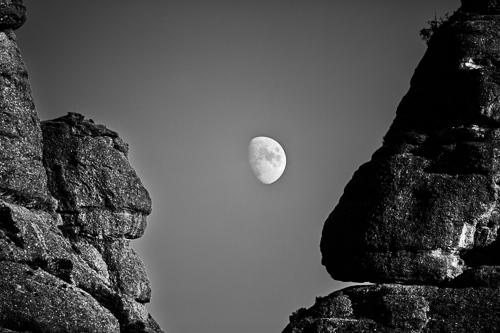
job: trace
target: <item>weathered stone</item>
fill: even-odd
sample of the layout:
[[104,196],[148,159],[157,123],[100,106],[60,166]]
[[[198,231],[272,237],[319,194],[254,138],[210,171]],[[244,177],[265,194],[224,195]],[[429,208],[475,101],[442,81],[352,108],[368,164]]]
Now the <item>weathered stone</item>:
[[22,26],[26,20],[26,8],[21,0],[0,0],[0,30],[11,29],[15,30]]
[[410,332],[414,333],[455,332],[500,332],[500,206],[500,39],[500,0],[462,0],[462,7],[445,22],[434,21],[426,54],[415,71],[409,91],[399,105],[396,117],[384,139],[383,146],[374,153],[371,160],[360,167],[346,187],[343,196],[325,223],[321,241],[322,262],[334,279],[349,281],[394,282],[402,283],[349,287],[320,299],[309,309],[302,308],[293,313],[283,333],[336,332]]
[[[26,68],[16,44],[16,38],[12,30],[2,30],[0,34],[0,161],[0,196],[8,195],[19,198],[27,198],[34,206],[39,202],[50,201],[47,189],[47,178],[42,162],[41,135],[40,124],[32,97]],[[5,7],[11,1],[0,1],[0,15],[9,11]]]
[[111,272],[110,277],[113,284],[117,286],[122,294],[129,296],[133,299],[141,303],[146,303],[150,301],[151,293],[150,285],[144,265],[134,250],[128,246],[130,241],[122,239],[109,239],[102,241],[95,241],[97,247],[102,255],[103,259],[106,263],[109,271]]
[[[162,332],[150,327],[155,327],[143,303],[149,302],[151,295],[150,286],[143,263],[129,245],[130,240],[109,237],[101,238],[79,233],[69,233],[60,214],[29,210],[22,206],[0,200],[0,262],[17,262],[41,269],[52,276],[91,295],[99,304],[108,310],[119,322],[121,329],[133,331],[141,326],[144,332]],[[0,297],[0,307],[5,303]],[[39,325],[31,321],[34,326]]]
[[500,325],[500,290],[483,288],[441,288],[433,286],[409,286],[393,284],[378,285],[350,287],[333,293],[326,297],[317,299],[316,303],[309,309],[301,309],[295,312],[290,318],[290,323],[282,333],[331,332],[375,332],[390,333],[403,332],[422,333],[445,332],[497,332]]
[[452,280],[468,269],[481,265],[500,265],[498,230],[500,222],[499,206],[500,172],[500,40],[500,17],[490,14],[500,14],[498,1],[465,1],[461,9],[434,31],[427,52],[415,71],[409,91],[399,105],[396,117],[384,139],[383,146],[373,154],[371,161],[361,166],[347,186],[338,204],[325,222],[321,242],[322,262],[334,279],[349,281],[391,282],[437,284]]
[[99,270],[94,266],[102,265],[103,261],[100,256],[95,255],[91,263],[94,267],[89,266],[89,254],[83,251],[82,241],[75,243],[64,237],[58,226],[62,226],[62,220],[58,214],[50,214],[43,212],[33,212],[23,207],[0,201],[0,237],[0,256],[0,260],[28,263],[40,267],[54,275],[70,283],[74,283],[90,292],[92,285],[99,284],[112,288],[106,273],[102,272],[103,268]]
[[143,263],[129,245],[129,239],[141,237],[146,227],[146,217],[151,211],[151,198],[127,160],[128,146],[116,133],[75,113],[44,123],[42,130],[31,94],[26,68],[21,58],[12,30],[22,25],[25,20],[25,9],[21,0],[0,0],[0,332],[38,333],[43,332],[113,332],[162,333],[161,329],[148,312],[144,304],[151,299],[151,290]]
[[111,285],[110,275],[109,268],[102,256],[100,252],[87,240],[83,238],[78,239],[70,243],[74,252],[78,254],[81,259],[88,265],[103,282],[103,284],[107,285]]
[[31,330],[39,332],[120,332],[118,320],[105,308],[100,305],[95,299],[85,292],[51,275],[40,269],[33,269],[26,265],[8,262],[0,262],[0,326],[17,331]]
[[147,323],[149,319],[149,314],[144,304],[138,302],[131,297],[127,296],[121,297],[122,303],[121,303],[124,316],[126,320],[125,324],[130,327],[135,327],[145,329]]
[[482,266],[467,270],[465,272],[452,281],[449,285],[456,287],[474,287],[491,288],[500,289],[500,266]]
[[484,14],[500,14],[500,1],[498,0],[476,1],[478,0],[462,0],[462,5],[461,10],[464,12],[470,12]]
[[110,130],[104,126],[95,124],[92,120],[85,120],[81,114],[69,113],[68,115],[54,120],[42,122],[44,150],[44,164],[47,169],[49,189],[54,197],[59,200],[59,209],[67,225],[73,225],[79,228],[81,232],[95,236],[126,237],[131,239],[141,237],[146,227],[146,217],[151,211],[151,198],[127,160],[128,146],[119,138],[117,133]]

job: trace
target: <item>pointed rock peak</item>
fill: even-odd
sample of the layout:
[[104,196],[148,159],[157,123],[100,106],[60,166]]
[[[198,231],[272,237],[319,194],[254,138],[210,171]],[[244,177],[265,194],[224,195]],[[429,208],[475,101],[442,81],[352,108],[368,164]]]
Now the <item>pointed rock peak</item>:
[[107,136],[113,138],[118,138],[118,133],[109,129],[105,126],[100,124],[96,124],[92,119],[85,119],[84,115],[78,113],[70,112],[67,115],[51,120],[44,122],[45,126],[62,126],[63,123],[72,129],[73,133],[79,135],[103,136]]

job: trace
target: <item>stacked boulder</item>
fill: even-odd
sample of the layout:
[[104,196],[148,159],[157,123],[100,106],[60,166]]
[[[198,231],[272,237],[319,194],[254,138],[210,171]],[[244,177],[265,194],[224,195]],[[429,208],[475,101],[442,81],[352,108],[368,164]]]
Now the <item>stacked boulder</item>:
[[427,51],[414,73],[410,89],[399,105],[396,117],[384,139],[383,146],[374,153],[371,160],[360,167],[346,187],[343,196],[325,223],[320,244],[323,264],[334,280],[373,283],[378,285],[351,287],[318,299],[313,308],[296,311],[284,332],[496,332],[500,331],[500,238],[498,234],[500,217],[500,0],[462,0],[462,5],[447,21],[434,21],[426,32],[430,37]]
[[25,21],[25,8],[20,0],[0,0],[0,255],[0,332],[141,332],[156,333],[163,332],[144,306],[151,298],[151,290],[144,266],[139,257],[129,246],[131,240],[142,236],[146,227],[146,217],[151,213],[151,198],[127,160],[128,145],[119,138],[118,134],[74,112],[54,120],[40,122],[31,94],[26,68],[21,58],[12,30],[20,27]]

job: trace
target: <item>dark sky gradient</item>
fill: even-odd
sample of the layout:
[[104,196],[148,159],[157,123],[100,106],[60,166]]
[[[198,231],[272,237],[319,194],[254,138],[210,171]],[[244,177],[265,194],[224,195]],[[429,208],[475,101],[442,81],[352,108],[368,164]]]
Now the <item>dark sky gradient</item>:
[[[353,173],[379,146],[394,117],[397,105],[408,89],[411,77],[426,48],[418,33],[430,19],[458,9],[460,0],[425,1],[378,0],[312,0],[308,1],[238,0],[104,0],[25,0],[28,10],[28,21],[16,34],[29,74],[39,115],[42,120],[58,117],[70,112],[78,112],[118,132],[130,146],[130,161],[153,198],[153,210],[146,234],[132,243],[144,261],[153,287],[153,298],[148,308],[167,333],[260,333],[281,332],[293,310],[312,305],[316,296],[323,296],[348,284],[331,279],[320,262],[319,244],[323,223],[336,204]],[[247,161],[247,145],[254,136],[269,136],[278,141],[286,151],[288,166],[281,179],[270,185],[263,185],[255,178]]]

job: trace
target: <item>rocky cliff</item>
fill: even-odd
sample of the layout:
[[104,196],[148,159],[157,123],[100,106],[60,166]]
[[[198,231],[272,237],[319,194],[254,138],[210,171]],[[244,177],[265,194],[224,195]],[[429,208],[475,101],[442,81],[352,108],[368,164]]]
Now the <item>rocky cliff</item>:
[[347,185],[339,202],[325,223],[320,244],[322,263],[333,278],[340,281],[373,282],[379,285],[350,287],[319,299],[312,308],[300,310],[293,314],[285,332],[500,332],[500,240],[498,235],[500,213],[500,0],[462,0],[462,6],[446,20],[433,21],[430,28],[424,31],[428,38],[428,49],[415,71],[410,88],[397,109],[396,117],[384,139],[382,147],[375,152],[370,161],[360,167]]
[[131,240],[142,236],[146,227],[146,217],[151,211],[151,198],[127,160],[128,145],[121,140],[116,132],[74,113],[52,120],[40,122],[31,94],[27,71],[20,54],[13,31],[21,26],[26,18],[26,10],[21,0],[0,0],[0,332],[163,332],[144,306],[151,298],[151,290],[144,266],[137,254],[129,246]]

